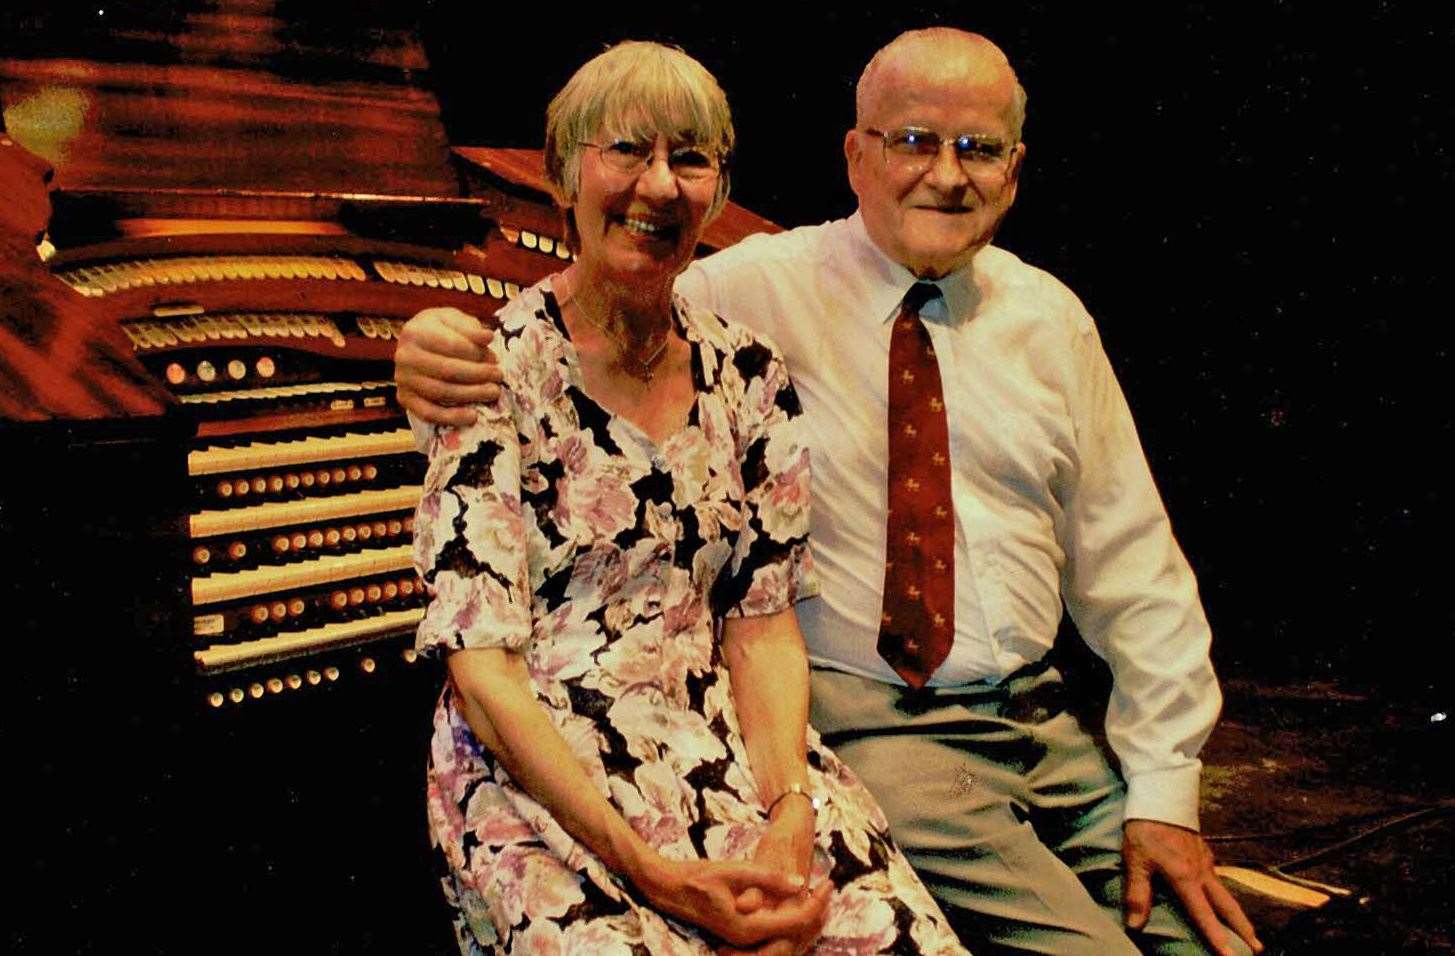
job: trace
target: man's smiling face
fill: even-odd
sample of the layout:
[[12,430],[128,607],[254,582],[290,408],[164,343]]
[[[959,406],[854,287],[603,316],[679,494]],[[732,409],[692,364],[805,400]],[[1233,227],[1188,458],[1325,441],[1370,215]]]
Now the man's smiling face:
[[[910,44],[895,50],[872,72],[861,100],[858,127],[846,134],[845,149],[849,175],[869,236],[883,252],[922,278],[938,278],[964,267],[979,249],[989,243],[1015,196],[1024,149],[1014,128],[1016,81],[1002,54],[992,46],[968,43],[951,38]],[[887,150],[883,138],[864,130],[888,132],[908,127],[932,131],[945,141],[968,133],[1013,145],[1003,163],[962,163],[948,144],[932,160],[911,161]]]

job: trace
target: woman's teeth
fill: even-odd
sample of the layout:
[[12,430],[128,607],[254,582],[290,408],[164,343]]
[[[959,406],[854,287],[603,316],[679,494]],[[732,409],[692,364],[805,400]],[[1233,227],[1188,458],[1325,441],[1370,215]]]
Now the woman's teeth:
[[669,224],[663,223],[657,223],[625,216],[623,221],[627,228],[646,235],[655,237],[664,234],[671,228]]

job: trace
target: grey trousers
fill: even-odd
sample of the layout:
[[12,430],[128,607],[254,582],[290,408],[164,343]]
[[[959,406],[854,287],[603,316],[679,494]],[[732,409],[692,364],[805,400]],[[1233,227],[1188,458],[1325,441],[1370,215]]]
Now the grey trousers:
[[1146,928],[1129,936],[1121,919],[1121,848],[1125,785],[1092,738],[1065,707],[1065,687],[1054,668],[1034,664],[997,687],[986,684],[916,690],[820,668],[813,669],[811,721],[826,742],[854,770],[883,806],[893,835],[968,948],[978,955],[1033,952],[1062,956],[1152,953],[1171,956],[1208,952],[1172,901],[1158,897]]

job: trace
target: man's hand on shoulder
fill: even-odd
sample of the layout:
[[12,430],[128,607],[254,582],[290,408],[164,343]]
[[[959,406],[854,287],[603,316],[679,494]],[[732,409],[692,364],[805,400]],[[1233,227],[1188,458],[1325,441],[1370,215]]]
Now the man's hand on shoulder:
[[494,334],[472,316],[453,308],[443,307],[423,310],[408,321],[401,332],[395,356],[395,380],[401,405],[418,417],[433,424],[467,426],[476,419],[470,405],[494,402],[499,398],[502,374],[487,348]]
[[1240,936],[1256,954],[1263,949],[1250,922],[1237,902],[1215,873],[1212,853],[1200,834],[1192,830],[1153,820],[1131,819],[1124,825],[1124,908],[1127,925],[1137,930],[1146,924],[1151,909],[1153,877],[1160,875],[1177,895],[1187,915],[1219,956],[1235,956],[1220,920]]

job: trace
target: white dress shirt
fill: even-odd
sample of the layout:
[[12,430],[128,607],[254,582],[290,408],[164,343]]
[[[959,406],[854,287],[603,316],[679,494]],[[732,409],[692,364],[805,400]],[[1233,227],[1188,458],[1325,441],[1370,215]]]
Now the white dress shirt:
[[[944,294],[922,309],[940,365],[949,425],[956,527],[956,644],[930,684],[951,685],[1005,677],[1051,649],[1064,600],[1087,643],[1110,664],[1115,682],[1105,727],[1129,784],[1127,815],[1197,828],[1198,754],[1216,719],[1221,697],[1208,657],[1210,634],[1191,571],[1173,537],[1126,405],[1088,313],[1066,286],[1001,249],[986,247],[967,268],[936,283]],[[677,282],[677,292],[773,339],[783,351],[805,409],[804,430],[813,454],[812,540],[822,597],[796,607],[813,662],[890,683],[904,683],[876,653],[884,575],[887,449],[886,418],[890,322],[915,277],[875,247],[858,217],[770,236],[756,235],[693,265]]]

